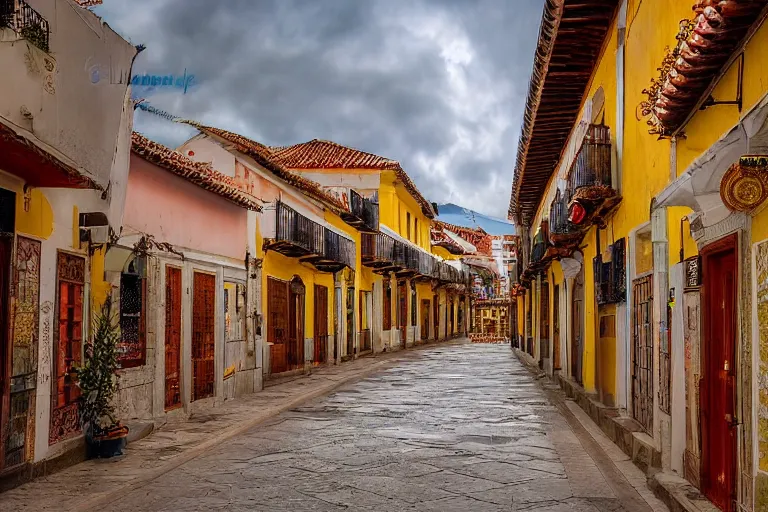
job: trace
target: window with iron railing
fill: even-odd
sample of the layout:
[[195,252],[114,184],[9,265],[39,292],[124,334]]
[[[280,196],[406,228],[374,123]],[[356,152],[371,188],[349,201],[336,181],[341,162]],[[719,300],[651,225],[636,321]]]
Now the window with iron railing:
[[50,29],[48,21],[34,9],[23,0],[0,0],[0,27],[5,27],[13,29],[19,35],[45,52],[49,52],[49,47]]

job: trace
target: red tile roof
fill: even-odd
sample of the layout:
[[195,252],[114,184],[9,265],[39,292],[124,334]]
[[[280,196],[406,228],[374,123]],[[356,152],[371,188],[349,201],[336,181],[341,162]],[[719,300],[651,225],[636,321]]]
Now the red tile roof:
[[483,229],[479,228],[473,229],[455,225],[435,220],[435,227],[439,230],[446,229],[456,234],[476,247],[478,253],[490,256],[492,252],[491,249],[491,236],[486,233]]
[[422,195],[413,182],[397,161],[325,140],[314,139],[310,141],[286,147],[273,147],[275,161],[291,169],[368,169],[395,172],[397,178],[403,185],[409,193],[420,205],[423,213],[430,219],[435,217],[436,213],[432,204]]
[[433,229],[431,232],[431,245],[436,246],[443,247],[451,253],[457,255],[461,255],[466,254],[466,251],[443,231],[438,229]]
[[292,172],[274,158],[274,153],[269,147],[241,135],[221,129],[205,125],[189,120],[182,121],[208,135],[212,135],[232,143],[236,150],[252,158],[261,166],[285,182],[299,189],[306,195],[330,207],[336,212],[349,210],[337,197],[324,191],[319,184]]
[[219,195],[238,205],[248,209],[257,211],[262,210],[255,198],[238,187],[234,179],[213,169],[209,164],[193,161],[184,155],[165,146],[150,140],[137,132],[132,133],[132,152],[145,160],[169,171],[199,186],[204,189]]

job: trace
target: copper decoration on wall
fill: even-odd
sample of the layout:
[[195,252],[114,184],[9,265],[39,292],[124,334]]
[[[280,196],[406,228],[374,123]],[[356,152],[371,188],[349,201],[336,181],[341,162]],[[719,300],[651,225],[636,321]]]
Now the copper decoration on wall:
[[751,213],[768,198],[768,156],[752,155],[741,157],[738,163],[734,164],[727,170],[720,183],[720,192],[721,198],[726,207],[730,210]]

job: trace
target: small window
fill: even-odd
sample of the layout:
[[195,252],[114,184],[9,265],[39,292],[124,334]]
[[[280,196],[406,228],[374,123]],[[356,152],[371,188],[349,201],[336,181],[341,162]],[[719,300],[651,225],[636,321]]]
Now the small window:
[[127,267],[121,275],[120,284],[120,320],[121,338],[117,348],[117,361],[120,368],[130,368],[144,365],[146,357],[145,317],[146,313],[146,295],[145,260],[141,258],[134,258],[128,263]]
[[407,235],[406,239],[411,240],[411,217],[410,212],[406,213],[406,225]]
[[414,240],[418,245],[419,243],[419,235],[418,222],[418,218],[414,219]]
[[245,312],[245,285],[241,283],[224,282],[224,301],[226,341],[236,341],[245,339],[245,323],[246,319]]

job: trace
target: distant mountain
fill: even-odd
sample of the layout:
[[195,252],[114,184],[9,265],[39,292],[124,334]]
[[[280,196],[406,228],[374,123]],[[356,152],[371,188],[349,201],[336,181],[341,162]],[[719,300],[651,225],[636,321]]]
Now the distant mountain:
[[438,205],[438,215],[437,219],[443,222],[469,228],[481,228],[490,235],[512,235],[516,234],[516,229],[514,224],[506,220],[489,216],[451,203]]

